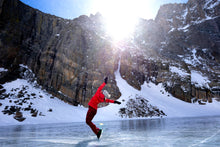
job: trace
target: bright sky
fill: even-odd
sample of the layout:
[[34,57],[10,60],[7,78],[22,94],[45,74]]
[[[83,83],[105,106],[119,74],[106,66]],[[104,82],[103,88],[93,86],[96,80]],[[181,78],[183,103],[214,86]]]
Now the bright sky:
[[86,15],[95,14],[98,12],[103,13],[103,15],[107,13],[107,9],[109,12],[108,13],[117,13],[117,11],[123,12],[125,13],[127,12],[122,10],[127,9],[129,9],[134,15],[138,15],[139,17],[147,19],[151,19],[155,17],[160,6],[161,5],[168,3],[185,3],[189,0],[21,0],[21,1],[30,6],[34,8],[38,9],[43,12],[52,14],[61,17],[71,19],[75,18],[81,15]]
[[138,17],[139,18],[150,19],[154,19],[161,5],[169,3],[185,3],[189,0],[20,0],[24,3],[43,12],[55,15],[64,18],[72,19],[77,17],[81,15],[86,15],[95,14],[99,11],[106,19],[107,25],[106,27],[109,33],[114,36],[116,40],[120,39],[127,35],[132,29],[136,23]]

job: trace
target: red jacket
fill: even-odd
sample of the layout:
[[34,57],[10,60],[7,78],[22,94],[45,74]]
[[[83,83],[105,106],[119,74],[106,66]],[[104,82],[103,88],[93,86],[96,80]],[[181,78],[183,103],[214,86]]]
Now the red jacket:
[[106,84],[105,85],[105,81],[98,89],[95,94],[91,99],[88,104],[90,106],[97,110],[98,104],[102,102],[114,103],[114,100],[106,99],[104,95],[101,90],[103,89]]

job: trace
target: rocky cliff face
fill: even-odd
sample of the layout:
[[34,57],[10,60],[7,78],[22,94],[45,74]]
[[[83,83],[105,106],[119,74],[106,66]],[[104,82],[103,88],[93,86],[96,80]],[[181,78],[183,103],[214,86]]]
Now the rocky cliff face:
[[91,97],[103,81],[104,76],[109,76],[110,80],[109,79],[110,84],[106,87],[110,92],[114,99],[116,99],[121,95],[114,79],[114,69],[116,68],[118,59],[113,55],[116,53],[109,51],[113,48],[110,43],[102,39],[102,31],[98,19],[102,19],[100,15],[87,17],[88,16],[80,16],[79,18],[72,20],[67,20],[46,14],[31,8],[16,0],[1,0],[0,27],[1,34],[0,39],[0,49],[1,53],[0,58],[1,60],[0,65],[13,71],[21,64],[27,65],[34,72],[38,79],[38,83],[55,95],[66,101],[76,105],[80,103],[86,105]]
[[[116,50],[119,48],[111,44],[110,39],[105,33],[102,15],[81,16],[73,20],[68,20],[46,14],[25,5],[17,0],[0,0],[0,66],[9,69],[8,73],[0,76],[0,82],[2,83],[17,76],[19,72],[19,64],[27,65],[35,74],[39,84],[56,96],[63,100],[76,105],[80,103],[86,106],[89,100],[103,80],[104,76],[109,76],[109,83],[106,88],[115,100],[121,95],[115,81],[114,71],[118,68],[117,64],[120,57],[121,63],[120,71],[123,78],[131,85],[137,89],[145,82],[163,83],[164,87],[175,97],[190,103],[193,98],[211,102],[213,97],[219,97],[220,85],[219,81],[220,71],[219,62],[220,50],[220,10],[220,2],[216,0],[202,0],[200,3],[195,0],[189,0],[187,4],[168,4],[161,7],[155,20],[140,20],[132,39],[124,42],[119,46],[125,50],[123,51]],[[195,74],[201,75],[207,78],[207,82],[202,84],[194,82]]]
[[[143,81],[152,81],[155,83],[163,83],[167,90],[174,96],[184,101],[191,102],[192,98],[199,99],[211,102],[213,97],[219,97],[220,85],[219,80],[220,68],[219,64],[220,54],[219,55],[220,48],[219,43],[220,39],[219,32],[220,27],[219,23],[220,19],[220,2],[216,0],[214,1],[206,0],[200,1],[190,0],[185,4],[168,4],[161,7],[155,20],[141,20],[139,26],[136,31],[135,38],[135,47],[133,47],[132,51],[126,50],[123,54],[122,59],[125,60],[123,66],[130,65],[131,68],[122,68],[123,77],[128,80],[130,84],[139,89]],[[198,74],[210,80],[202,83],[197,83],[194,79],[196,74]],[[125,69],[130,69],[128,73]],[[131,61],[129,65],[127,61]]]

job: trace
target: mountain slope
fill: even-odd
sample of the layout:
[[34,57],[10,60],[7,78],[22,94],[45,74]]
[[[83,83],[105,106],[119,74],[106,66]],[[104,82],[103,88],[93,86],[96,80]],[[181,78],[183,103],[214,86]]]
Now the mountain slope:
[[[86,116],[87,108],[80,106],[73,106],[68,104],[49,94],[37,84],[26,79],[17,79],[17,80],[3,84],[0,89],[1,93],[0,106],[0,111],[4,113],[0,113],[0,126],[24,124],[58,123],[77,122],[84,122]],[[135,114],[140,111],[140,107],[136,108],[129,104],[129,102],[132,98],[134,100],[139,97],[141,97],[149,102],[145,107],[152,108],[160,109],[166,116],[164,117],[188,117],[211,116],[219,115],[220,107],[220,103],[213,99],[213,103],[206,103],[206,105],[199,105],[199,103],[193,103],[191,104],[177,99],[170,95],[164,88],[162,84],[156,85],[153,83],[144,83],[141,87],[140,91],[134,88],[127,83],[121,76],[118,69],[115,73],[116,81],[122,95],[119,100],[123,103],[121,105],[111,104],[103,108],[99,108],[97,114],[93,120],[96,121],[121,120],[129,118],[143,118]],[[151,113],[145,112],[150,117],[162,117],[165,115],[157,115],[157,111],[150,110]],[[124,113],[120,113],[122,109],[129,110]],[[17,114],[19,111],[22,115],[20,118]],[[133,107],[132,111],[129,107]],[[20,65],[24,68],[26,66]],[[132,116],[128,115],[132,113]]]
[[[192,98],[200,99],[211,102],[213,97],[220,97],[219,81],[220,71],[219,61],[220,57],[219,50],[219,40],[220,28],[219,23],[220,19],[219,10],[220,5],[219,1],[203,0],[199,2],[194,0],[190,0],[185,4],[168,4],[161,7],[155,20],[141,20],[135,34],[134,40],[135,48],[126,49],[123,54],[122,58],[122,67],[126,65],[126,68],[122,69],[122,74],[128,82],[130,84],[138,89],[139,89],[144,80],[156,83],[163,83],[164,87],[175,97],[190,103]],[[195,73],[207,78],[206,82],[204,81],[202,85],[195,80]],[[184,76],[171,71],[174,68],[185,72]],[[126,59],[129,59],[129,65]],[[129,68],[129,72],[125,71]]]
[[118,45],[112,44],[110,36],[105,32],[102,15],[98,14],[89,16],[81,16],[73,20],[69,20],[43,13],[35,9],[29,7],[17,0],[0,0],[0,66],[8,70],[0,74],[0,85],[23,77],[22,76],[24,69],[20,69],[20,64],[27,66],[35,75],[37,83],[54,96],[64,101],[76,106],[80,104],[86,106],[105,76],[109,77],[109,83],[106,88],[111,94],[113,99],[118,99],[122,95],[116,83],[116,77],[114,73],[118,66],[119,59],[121,60],[120,73],[125,81],[135,89],[140,90],[145,83],[152,83],[158,85],[162,85],[166,91],[173,97],[189,103],[194,102],[211,102],[220,97],[220,85],[219,81],[220,71],[219,62],[220,22],[220,4],[218,0],[203,0],[199,3],[195,0],[190,0],[185,4],[168,4],[161,7],[155,20],[148,20],[140,19],[139,23],[136,28],[135,32],[131,38],[123,41]]

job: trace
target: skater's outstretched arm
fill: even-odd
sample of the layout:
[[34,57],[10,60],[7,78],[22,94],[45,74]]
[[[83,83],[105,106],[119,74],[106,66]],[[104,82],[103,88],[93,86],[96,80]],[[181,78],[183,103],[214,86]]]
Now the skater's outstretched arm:
[[121,102],[115,100],[107,99],[105,97],[105,102],[110,103],[119,104],[120,106]]
[[98,88],[97,92],[101,92],[101,91],[104,87],[106,85],[104,81],[101,86]]
[[110,103],[114,103],[116,101],[109,99],[105,98],[105,102]]
[[108,77],[105,77],[104,81],[100,87],[98,88],[97,92],[101,92],[101,91],[107,83],[108,81]]

